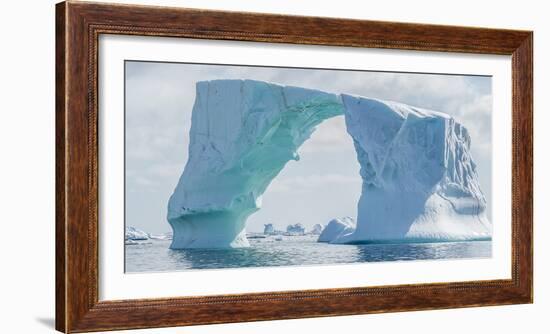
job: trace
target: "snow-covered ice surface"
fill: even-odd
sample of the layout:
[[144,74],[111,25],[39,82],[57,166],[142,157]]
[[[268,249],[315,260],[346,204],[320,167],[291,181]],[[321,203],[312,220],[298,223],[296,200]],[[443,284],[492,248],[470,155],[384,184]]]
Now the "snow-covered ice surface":
[[485,215],[485,199],[480,189],[474,163],[469,152],[470,138],[466,129],[448,115],[401,104],[362,97],[332,94],[321,91],[248,80],[217,80],[198,83],[190,133],[189,159],[168,205],[168,220],[174,231],[171,249],[245,247],[249,245],[245,231],[246,219],[261,207],[261,197],[270,183],[290,160],[298,160],[297,150],[322,121],[341,114],[345,115],[347,130],[353,139],[363,179],[362,194],[358,204],[356,230],[347,228],[346,233],[332,233],[321,240],[333,243],[406,242],[423,242],[491,239],[491,225]]

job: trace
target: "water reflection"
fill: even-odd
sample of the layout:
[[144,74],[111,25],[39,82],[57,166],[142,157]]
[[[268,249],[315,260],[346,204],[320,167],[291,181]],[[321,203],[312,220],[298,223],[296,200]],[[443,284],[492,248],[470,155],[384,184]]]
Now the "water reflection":
[[471,242],[428,243],[414,243],[410,244],[406,243],[394,244],[380,244],[360,245],[358,250],[359,256],[358,262],[402,261],[420,260],[470,258],[491,257],[491,241],[473,241]]
[[126,272],[171,271],[194,269],[208,269],[282,266],[336,264],[368,262],[424,260],[491,257],[491,241],[456,242],[448,243],[387,244],[345,245],[331,245],[323,243],[317,243],[315,238],[309,237],[294,237],[279,241],[268,239],[251,240],[251,248],[229,249],[204,249],[170,250],[166,241],[156,241],[145,244],[126,246]]

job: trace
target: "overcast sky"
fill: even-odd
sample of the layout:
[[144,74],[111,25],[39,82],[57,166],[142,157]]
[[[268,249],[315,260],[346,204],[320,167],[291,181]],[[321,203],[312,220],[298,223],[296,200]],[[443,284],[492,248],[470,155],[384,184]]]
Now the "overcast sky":
[[[449,114],[467,127],[472,139],[472,154],[477,165],[482,189],[488,201],[489,216],[491,208],[491,129],[492,94],[491,77],[332,70],[321,70],[170,63],[136,62],[127,61],[126,67],[126,224],[155,234],[172,230],[166,220],[167,204],[187,161],[191,114],[195,96],[195,85],[197,81],[219,79],[253,79],[322,90],[337,93],[346,93],[400,102]],[[346,216],[356,217],[356,209],[361,187],[358,162],[351,138],[346,132],[343,115],[323,122],[308,141],[299,149],[300,161],[290,161],[269,187],[264,195],[262,208],[248,219],[248,231],[263,231],[263,224],[270,223],[281,229],[298,222],[309,228],[317,223],[325,224],[332,218]]]

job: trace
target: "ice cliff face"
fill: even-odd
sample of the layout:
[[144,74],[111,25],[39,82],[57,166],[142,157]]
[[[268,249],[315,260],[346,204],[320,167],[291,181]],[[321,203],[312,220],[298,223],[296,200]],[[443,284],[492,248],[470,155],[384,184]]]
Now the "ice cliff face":
[[197,83],[195,104],[193,109],[188,162],[168,205],[168,220],[174,231],[172,248],[237,247],[248,246],[245,234],[245,223],[248,216],[259,209],[262,195],[272,180],[290,160],[299,160],[297,150],[323,120],[343,113],[343,107],[339,96],[318,91],[294,87],[285,87],[269,83],[246,80],[218,80]]
[[189,159],[168,206],[168,220],[174,231],[172,248],[239,247],[248,246],[245,232],[246,218],[261,207],[261,197],[268,186],[289,160],[298,160],[297,150],[321,121],[344,113],[348,132],[354,141],[363,181],[362,195],[358,204],[357,226],[355,230],[346,227],[346,233],[332,233],[321,240],[333,243],[351,243],[395,241],[433,241],[483,239],[491,237],[491,226],[485,217],[485,200],[478,184],[474,164],[469,152],[470,138],[466,129],[447,115],[400,104],[347,95],[336,95],[314,90],[283,86],[251,80],[218,80],[198,83],[190,133]]

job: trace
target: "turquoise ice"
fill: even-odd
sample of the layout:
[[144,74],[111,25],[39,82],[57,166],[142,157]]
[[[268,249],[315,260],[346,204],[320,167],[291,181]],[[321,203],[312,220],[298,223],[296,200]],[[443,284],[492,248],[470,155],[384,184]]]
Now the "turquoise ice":
[[198,83],[190,133],[189,159],[168,206],[168,220],[174,231],[172,248],[240,247],[249,245],[244,232],[246,219],[261,207],[261,197],[270,183],[290,160],[300,160],[296,150],[310,137],[316,126],[326,119],[343,114],[344,110],[339,96],[314,90],[295,87],[285,87],[269,83],[246,80],[218,80]]

